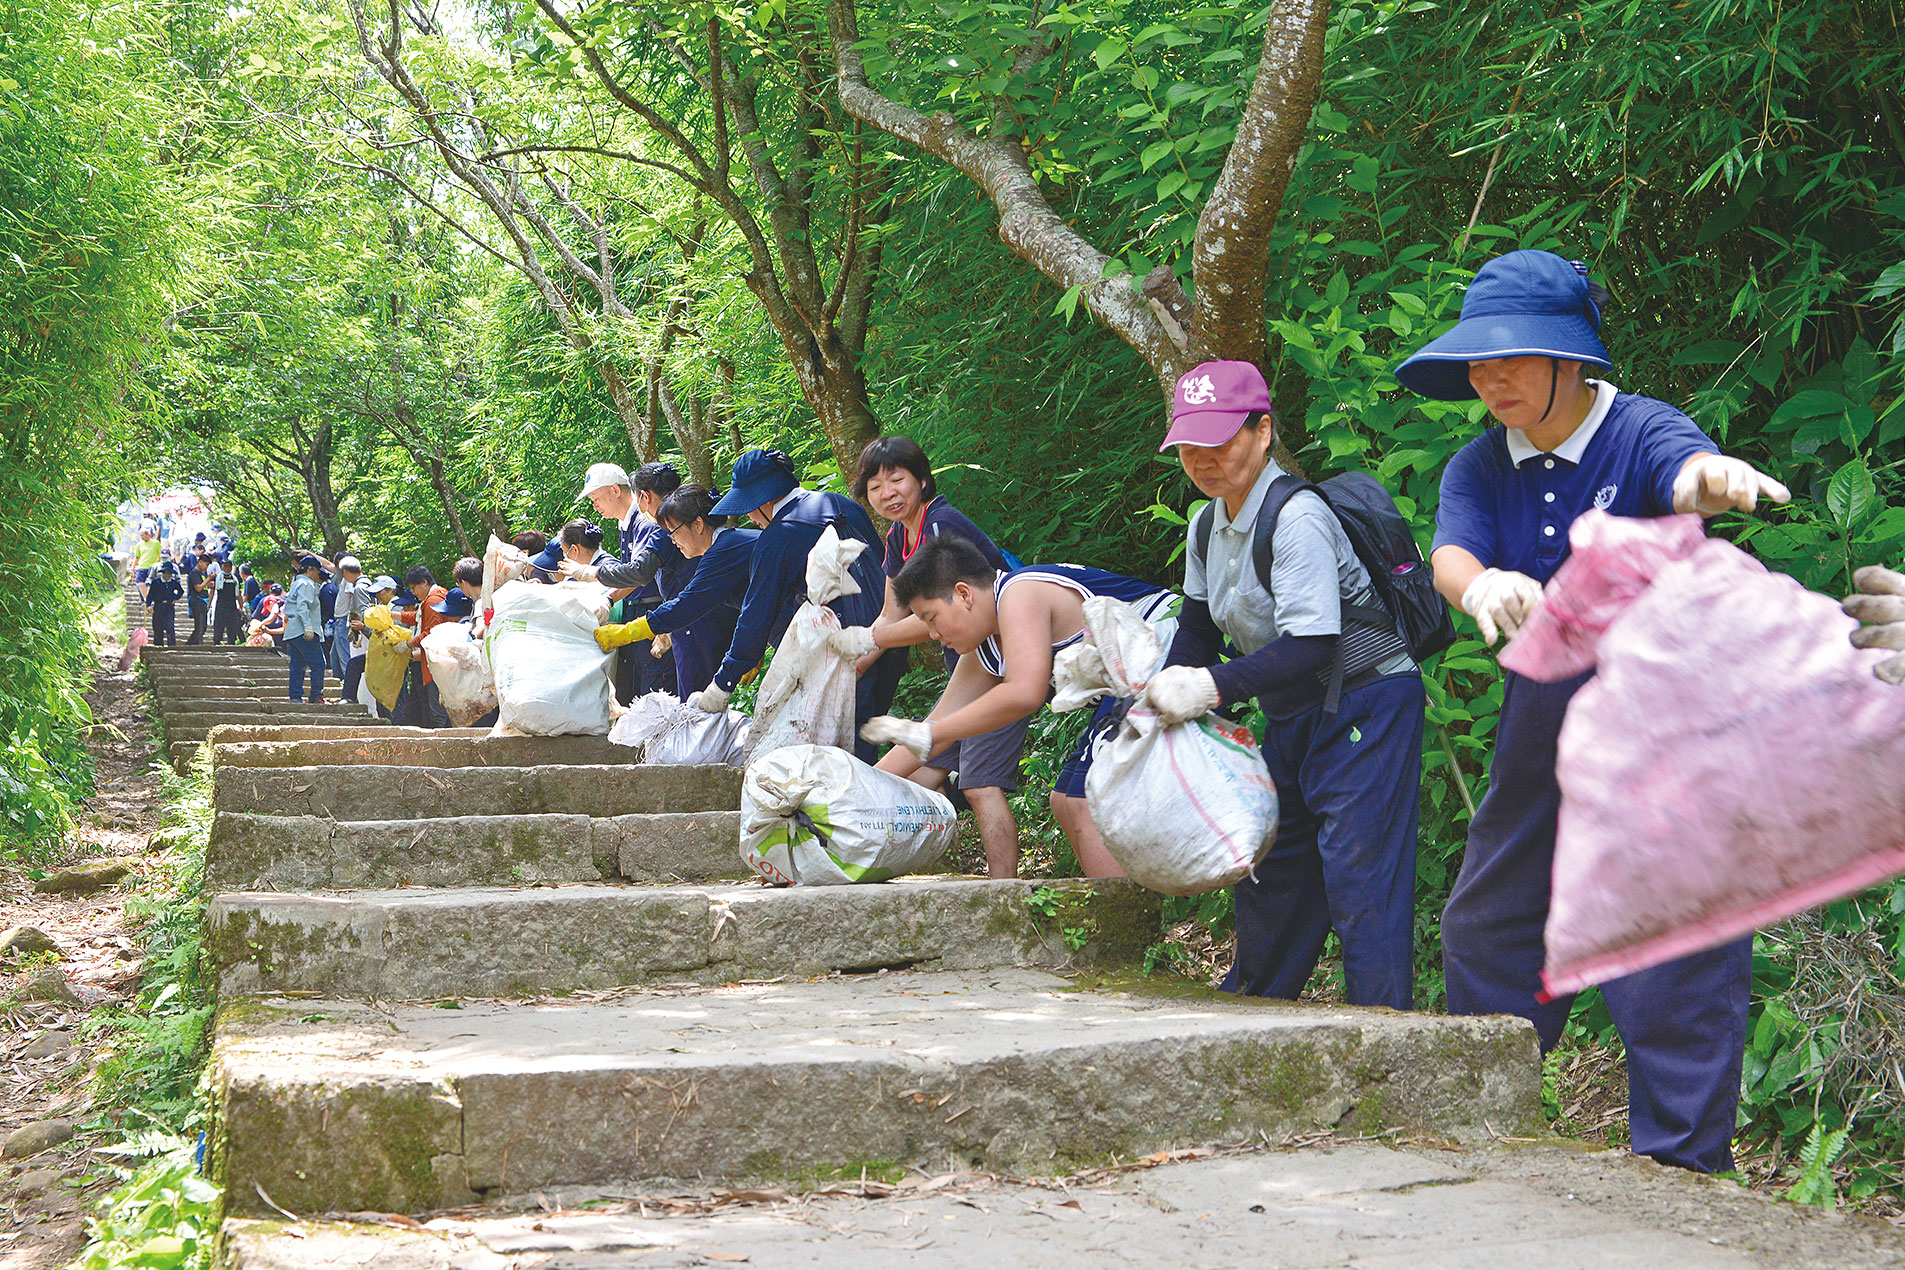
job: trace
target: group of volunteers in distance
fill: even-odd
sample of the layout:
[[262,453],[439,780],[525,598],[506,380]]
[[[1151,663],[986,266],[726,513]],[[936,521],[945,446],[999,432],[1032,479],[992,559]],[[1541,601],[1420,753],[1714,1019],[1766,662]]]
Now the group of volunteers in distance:
[[[1349,1003],[1412,1009],[1414,899],[1425,688],[1410,645],[1331,503],[1275,463],[1276,421],[1267,384],[1256,365],[1215,360],[1181,376],[1163,443],[1210,505],[1190,526],[1181,590],[1080,565],[1022,564],[938,493],[928,456],[909,437],[880,436],[860,455],[853,492],[891,524],[882,540],[860,501],[803,487],[784,453],[754,449],[739,456],[726,492],[686,483],[666,464],[590,467],[581,494],[619,527],[619,554],[604,553],[595,525],[573,521],[553,544],[520,540],[542,578],[596,581],[624,600],[623,618],[598,627],[597,642],[617,655],[618,697],[666,689],[706,711],[722,712],[804,601],[807,556],[828,528],[868,546],[852,567],[860,592],[835,599],[834,651],[856,663],[859,756],[930,788],[954,783],[975,813],[992,878],[1016,875],[1019,839],[1009,804],[1030,719],[1052,695],[1054,656],[1085,638],[1085,600],[1113,596],[1150,618],[1177,614],[1165,664],[1150,675],[1136,704],[1171,724],[1255,702],[1266,720],[1262,754],[1278,794],[1279,818],[1271,851],[1234,890],[1237,948],[1227,990],[1294,999],[1309,980],[1332,928],[1339,936]],[[1786,488],[1720,448],[1675,406],[1616,390],[1599,332],[1605,295],[1581,265],[1542,251],[1514,251],[1486,263],[1468,289],[1458,324],[1403,361],[1395,373],[1406,389],[1442,401],[1480,399],[1497,424],[1457,452],[1443,476],[1430,564],[1435,590],[1474,619],[1489,644],[1521,628],[1569,551],[1569,526],[1591,508],[1626,517],[1705,516],[1789,500]],[[1532,1020],[1544,1051],[1558,1041],[1571,1001],[1538,999],[1559,801],[1555,748],[1568,701],[1590,676],[1543,684],[1507,671],[1488,791],[1471,824],[1464,861],[1441,923],[1449,1011],[1511,1014]],[[1750,993],[1750,939],[1609,981],[1602,990],[1628,1053],[1632,1150],[1686,1169],[1728,1170]],[[1120,875],[1083,797],[1095,737],[1117,707],[1107,700],[1058,775],[1050,804],[1087,875]],[[1905,577],[1877,569],[1846,609],[1870,623],[1854,642],[1905,649]],[[912,645],[941,644],[950,682],[925,719],[888,714]],[[444,620],[481,587],[481,561],[462,561],[454,602],[420,569],[403,580],[417,606]],[[354,595],[387,597],[396,582],[384,577]],[[328,562],[306,556],[305,575],[315,580]],[[1904,657],[1879,673],[1905,678]]]

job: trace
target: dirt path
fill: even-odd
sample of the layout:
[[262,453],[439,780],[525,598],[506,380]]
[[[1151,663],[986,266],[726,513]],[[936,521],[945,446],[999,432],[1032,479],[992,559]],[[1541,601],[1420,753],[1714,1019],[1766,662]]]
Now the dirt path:
[[[85,1039],[81,1026],[93,1010],[125,1002],[136,992],[142,967],[126,900],[148,871],[160,784],[134,674],[103,661],[89,698],[96,719],[88,743],[96,764],[96,793],[81,810],[75,830],[49,860],[32,862],[47,875],[83,862],[124,861],[132,870],[124,879],[88,894],[42,894],[24,862],[0,862],[0,930],[29,926],[52,938],[58,961],[42,953],[0,961],[0,1136],[49,1120],[80,1128],[93,1115],[87,1082],[99,1059],[98,1042]],[[84,1214],[114,1180],[83,1135],[0,1164],[0,1270],[46,1270],[67,1263],[85,1243]],[[55,970],[70,996],[67,1000],[34,999],[60,993],[48,974]]]

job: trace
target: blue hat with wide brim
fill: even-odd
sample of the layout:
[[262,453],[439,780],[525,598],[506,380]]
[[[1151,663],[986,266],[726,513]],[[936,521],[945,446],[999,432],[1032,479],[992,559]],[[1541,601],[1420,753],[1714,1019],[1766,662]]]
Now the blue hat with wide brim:
[[469,616],[473,611],[473,601],[459,588],[450,588],[442,599],[431,606],[433,612],[449,617]]
[[551,543],[545,546],[544,550],[529,559],[529,563],[532,567],[546,571],[554,571],[565,558],[561,549],[557,544]]
[[1585,265],[1546,251],[1518,250],[1492,259],[1482,266],[1467,289],[1458,323],[1411,356],[1396,369],[1396,378],[1407,388],[1432,400],[1463,401],[1477,396],[1468,378],[1470,362],[1513,356],[1551,357],[1611,368],[1612,362],[1598,335],[1601,313],[1591,294]]
[[731,487],[710,510],[711,515],[741,515],[754,510],[764,504],[776,501],[798,488],[799,483],[791,460],[782,451],[756,449],[742,453],[735,462]]

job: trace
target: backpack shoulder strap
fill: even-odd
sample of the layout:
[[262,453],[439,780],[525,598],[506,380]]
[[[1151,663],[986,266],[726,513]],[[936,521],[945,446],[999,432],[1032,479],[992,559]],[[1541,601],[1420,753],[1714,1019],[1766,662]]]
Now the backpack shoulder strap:
[[1198,514],[1193,524],[1193,539],[1198,560],[1207,565],[1208,559],[1208,547],[1214,521],[1214,503],[1207,502]]
[[1291,497],[1307,489],[1323,498],[1322,491],[1315,484],[1285,473],[1274,479],[1267,490],[1254,527],[1252,560],[1260,585],[1268,592],[1270,588],[1270,576],[1273,559],[1273,539],[1281,512]]

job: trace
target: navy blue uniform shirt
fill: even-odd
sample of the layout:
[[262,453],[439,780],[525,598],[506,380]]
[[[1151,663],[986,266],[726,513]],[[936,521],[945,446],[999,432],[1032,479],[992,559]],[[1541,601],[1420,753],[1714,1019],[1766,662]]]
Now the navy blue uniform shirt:
[[755,550],[762,531],[750,528],[725,528],[717,532],[713,542],[703,555],[687,562],[695,567],[685,587],[649,615],[650,629],[658,634],[675,632],[692,625],[703,617],[724,607],[738,612],[749,583]]
[[1485,566],[1523,573],[1545,584],[1568,556],[1568,528],[1591,507],[1629,518],[1672,514],[1672,484],[1689,457],[1720,450],[1688,416],[1672,406],[1651,398],[1617,393],[1595,427],[1596,410],[1554,453],[1540,453],[1503,427],[1493,427],[1458,451],[1443,474],[1433,548],[1449,545],[1465,548]]
[[842,539],[857,538],[867,545],[852,567],[851,573],[862,589],[859,594],[840,597],[829,605],[839,616],[843,626],[870,626],[884,606],[884,586],[880,563],[880,541],[869,516],[857,503],[839,494],[796,489],[781,506],[756,543],[752,572],[732,643],[713,683],[730,692],[744,673],[758,665],[767,647],[778,642],[806,595],[806,565],[809,552],[830,523]]
[[[632,563],[646,551],[660,548],[662,543],[670,543],[668,534],[654,521],[640,515],[638,511],[631,509],[628,520],[619,527],[617,559],[622,563]],[[658,583],[652,578],[648,583],[636,590],[631,599],[651,599],[661,594]]]

